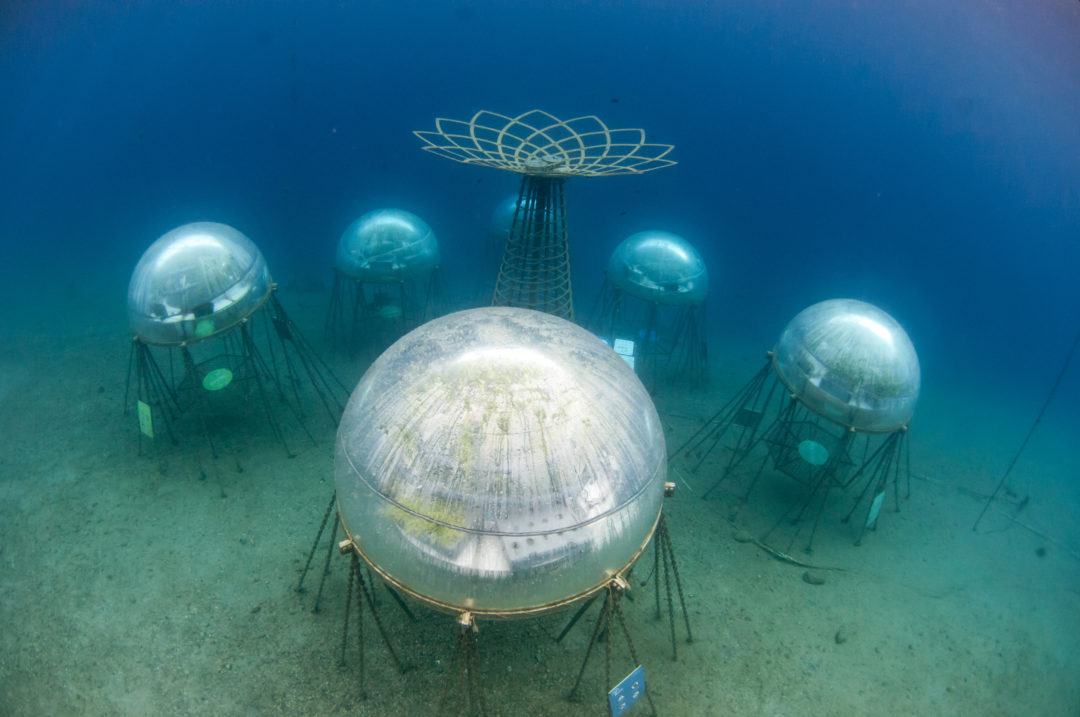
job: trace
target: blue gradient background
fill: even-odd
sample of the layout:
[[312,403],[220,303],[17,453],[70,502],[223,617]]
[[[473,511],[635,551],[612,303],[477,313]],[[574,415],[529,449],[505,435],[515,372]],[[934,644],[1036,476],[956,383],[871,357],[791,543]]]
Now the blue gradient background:
[[156,237],[186,220],[211,219],[235,225],[261,245],[280,281],[327,276],[336,236],[361,211],[396,204],[425,216],[441,236],[449,282],[490,287],[493,249],[487,229],[491,208],[518,186],[514,175],[461,166],[424,153],[410,130],[432,128],[435,116],[465,119],[481,108],[514,114],[536,107],[564,117],[596,113],[611,126],[644,127],[651,140],[676,144],[677,167],[641,177],[574,180],[568,190],[578,306],[590,306],[606,257],[622,237],[648,227],[681,232],[700,248],[714,275],[710,310],[714,332],[766,348],[796,311],[823,298],[851,296],[878,303],[905,324],[919,349],[930,388],[938,377],[961,374],[1035,394],[1046,390],[1080,322],[1080,121],[1080,2],[937,2],[529,2],[403,3],[29,3],[0,13],[0,166],[4,299],[17,306],[31,286],[46,302],[84,295],[114,302],[121,317],[127,278],[141,251]]

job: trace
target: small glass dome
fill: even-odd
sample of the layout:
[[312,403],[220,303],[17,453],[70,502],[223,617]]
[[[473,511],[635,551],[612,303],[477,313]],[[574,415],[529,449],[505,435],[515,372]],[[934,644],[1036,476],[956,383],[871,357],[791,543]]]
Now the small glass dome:
[[[532,211],[535,204],[535,199],[522,199],[518,194],[507,198],[498,204],[492,214],[491,223],[491,234],[497,240],[503,242],[507,240],[511,231],[515,214],[521,208],[521,219],[524,219],[526,212]],[[554,220],[559,221],[563,214],[557,206],[551,207],[552,217],[544,221]]]
[[435,233],[421,218],[405,210],[387,208],[368,212],[349,225],[339,240],[335,267],[345,275],[364,283],[393,283],[420,276],[437,268],[441,259]]
[[357,549],[384,577],[418,597],[441,608],[504,615],[552,608],[597,589],[636,558],[651,536],[661,509],[666,471],[666,452],[662,428],[650,397],[629,366],[607,345],[577,325],[548,314],[520,308],[490,307],[459,312],[429,322],[400,339],[375,361],[353,392],[338,431],[334,472],[341,520]]
[[498,240],[505,242],[511,229],[515,212],[518,208],[519,204],[519,199],[517,195],[506,198],[497,205],[492,213],[491,222],[491,235]]
[[649,230],[633,234],[618,245],[609,261],[607,273],[608,278],[616,288],[649,302],[672,305],[692,305],[700,303],[705,299],[708,289],[708,272],[698,252],[682,237],[665,231]]
[[163,235],[146,250],[133,272],[128,291],[129,326],[140,339],[149,344],[174,345],[201,340],[232,328],[258,310],[270,295],[272,283],[265,259],[252,241],[239,231],[225,224],[210,222],[198,222],[183,225]]
[[812,411],[833,421],[862,432],[887,433],[906,426],[911,419],[920,389],[920,367],[912,342],[904,330],[891,316],[871,304],[852,299],[835,299],[817,303],[800,312],[784,329],[773,355],[773,365],[781,381]]

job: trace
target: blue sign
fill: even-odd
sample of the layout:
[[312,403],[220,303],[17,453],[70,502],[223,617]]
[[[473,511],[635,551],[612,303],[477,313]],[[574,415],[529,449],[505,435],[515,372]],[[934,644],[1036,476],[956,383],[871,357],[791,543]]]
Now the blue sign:
[[617,685],[609,691],[609,701],[612,717],[621,717],[635,702],[645,694],[645,681],[643,667],[640,665]]

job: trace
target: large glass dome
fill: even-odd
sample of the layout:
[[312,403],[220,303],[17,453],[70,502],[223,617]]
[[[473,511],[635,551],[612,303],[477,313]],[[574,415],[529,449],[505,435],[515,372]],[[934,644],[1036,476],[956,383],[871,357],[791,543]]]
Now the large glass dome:
[[786,326],[773,354],[774,367],[780,379],[809,409],[831,420],[864,432],[890,432],[907,425],[913,414],[920,387],[920,369],[916,352],[906,332],[891,316],[873,305],[858,300],[836,299],[816,303],[801,312]]
[[349,225],[339,240],[335,265],[344,275],[365,283],[388,283],[402,281],[422,275],[438,267],[440,260],[438,244],[434,232],[421,218],[405,210],[387,208],[368,212]]
[[649,302],[673,305],[692,305],[700,303],[705,299],[708,289],[708,272],[698,252],[682,237],[665,231],[649,230],[633,234],[618,245],[610,258],[608,266],[608,278],[618,289]]
[[355,546],[384,577],[435,606],[484,613],[511,614],[551,608],[595,590],[636,558],[651,536],[661,509],[667,457],[662,429],[649,395],[627,364],[598,338],[566,320],[529,309],[493,307],[455,313],[427,323],[398,340],[371,366],[354,391],[338,430],[335,475],[340,516]]
[[252,241],[239,231],[225,224],[210,222],[197,222],[183,225],[163,235],[146,250],[133,272],[128,291],[128,311],[131,328],[140,339],[150,344],[173,345],[201,340],[230,329],[259,309],[269,296],[272,282],[264,257]]

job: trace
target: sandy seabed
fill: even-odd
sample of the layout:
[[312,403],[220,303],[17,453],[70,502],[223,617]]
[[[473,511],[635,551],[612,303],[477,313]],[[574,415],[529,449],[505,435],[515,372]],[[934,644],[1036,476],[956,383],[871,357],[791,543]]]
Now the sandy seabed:
[[[25,311],[7,330],[0,358],[0,709],[3,715],[226,715],[435,714],[451,671],[455,619],[414,605],[412,622],[381,589],[376,592],[381,619],[408,672],[398,673],[369,616],[364,624],[365,674],[361,685],[355,632],[339,665],[348,561],[335,553],[318,614],[312,611],[325,550],[320,549],[303,594],[294,590],[332,490],[333,424],[311,408],[312,442],[286,421],[295,456],[289,459],[261,420],[234,419],[215,428],[222,456],[215,461],[198,438],[140,451],[135,417],[122,411],[128,340],[120,302],[91,295],[67,301],[60,326]],[[674,661],[667,619],[655,620],[653,586],[640,584],[651,565],[651,547],[622,608],[659,715],[1080,715],[1080,576],[1075,440],[1079,417],[1046,421],[1017,470],[1012,492],[996,503],[976,533],[971,526],[1027,429],[1043,396],[1021,405],[994,403],[961,382],[927,379],[912,436],[913,486],[897,513],[888,501],[875,531],[853,546],[854,528],[839,521],[848,506],[839,496],[824,512],[811,555],[786,527],[769,535],[770,544],[804,562],[827,567],[822,585],[804,581],[805,568],[780,561],[744,536],[760,536],[801,498],[797,484],[768,473],[733,522],[739,479],[724,482],[709,501],[700,497],[716,478],[714,457],[695,473],[687,463],[672,463],[677,492],[665,506],[694,631],[691,645],[676,613],[678,659]],[[481,695],[489,715],[606,715],[603,644],[587,666],[578,701],[567,700],[595,621],[596,605],[560,644],[554,641],[570,614],[478,625]],[[661,387],[656,397],[671,449],[681,444],[759,367],[760,353],[713,342],[710,384],[703,391]],[[318,346],[326,294],[310,292],[281,298]],[[621,677],[635,666],[618,633],[611,643],[612,674]],[[342,377],[354,383],[363,367],[332,357]],[[641,703],[627,714],[648,714]]]

